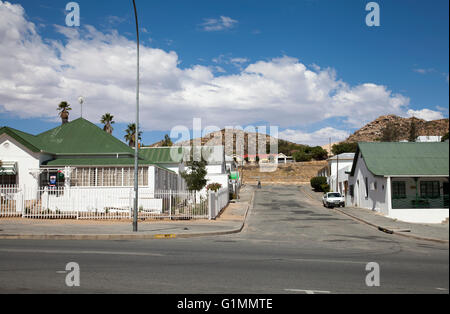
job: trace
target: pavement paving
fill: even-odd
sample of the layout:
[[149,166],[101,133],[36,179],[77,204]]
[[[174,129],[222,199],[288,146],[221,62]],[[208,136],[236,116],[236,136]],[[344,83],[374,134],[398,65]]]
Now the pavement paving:
[[[366,224],[384,232],[401,236],[408,237],[420,240],[425,240],[445,243],[449,243],[449,223],[435,224],[422,224],[405,222],[390,218],[371,210],[352,207],[347,207],[343,208],[335,208],[331,210],[341,213],[358,221]],[[323,193],[314,192],[309,185],[301,185],[300,190],[310,198],[315,201],[321,204],[321,200]]]
[[244,226],[246,216],[252,199],[254,188],[250,186],[244,186],[241,191],[240,199],[230,204],[216,220],[198,220],[172,221],[168,220],[152,221],[140,221],[138,224],[138,233],[132,232],[132,225],[130,221],[102,221],[80,220],[44,220],[16,218],[12,219],[4,218],[0,219],[0,239],[47,239],[70,240],[115,240],[138,239],[154,239],[183,238],[201,236],[222,235],[240,232]]

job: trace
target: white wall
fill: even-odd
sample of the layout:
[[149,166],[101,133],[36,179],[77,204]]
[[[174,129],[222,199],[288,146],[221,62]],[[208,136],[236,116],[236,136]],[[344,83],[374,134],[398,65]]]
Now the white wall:
[[[386,194],[387,184],[387,179],[383,177],[375,177],[367,168],[362,158],[358,158],[354,176],[349,178],[349,187],[354,184],[354,196],[350,200],[352,206],[373,210],[388,215],[389,215],[387,193]],[[365,178],[368,178],[369,196],[366,198],[366,187]]]
[[38,181],[30,173],[30,169],[39,169],[40,165],[40,158],[44,159],[48,157],[42,156],[38,153],[34,153],[24,146],[5,134],[0,137],[0,160],[6,161],[17,162],[17,184],[21,186],[25,186],[36,189],[38,185]]
[[407,222],[414,223],[429,223],[433,224],[437,223],[441,223],[446,220],[449,216],[449,209],[392,209],[390,212],[389,217],[395,219]]
[[329,164],[331,171],[331,176],[336,176],[338,170],[341,170],[353,164],[353,160],[341,160],[340,158],[339,163],[339,168],[337,160],[329,160]]

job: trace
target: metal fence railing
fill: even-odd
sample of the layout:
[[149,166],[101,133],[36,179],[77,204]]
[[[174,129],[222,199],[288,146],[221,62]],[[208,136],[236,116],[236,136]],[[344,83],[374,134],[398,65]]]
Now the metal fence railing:
[[22,192],[17,185],[0,185],[0,217],[22,217],[21,205],[23,201],[22,195],[23,196]]
[[[133,188],[72,188],[63,187],[53,188],[49,187],[29,189],[16,186],[0,186],[0,217],[19,217],[37,219],[97,219],[114,220],[131,219],[133,215],[134,193]],[[216,217],[220,210],[216,212],[216,207],[211,208],[208,199],[208,194],[185,191],[162,190],[153,192],[149,189],[140,189],[138,204],[138,219],[211,219]],[[222,209],[228,204],[228,190],[226,194],[221,191],[218,206]],[[225,202],[224,193],[227,197]],[[215,199],[214,205],[218,204]]]
[[397,197],[392,199],[392,209],[413,209],[420,208],[427,209],[425,208],[436,209],[442,209],[449,208],[449,195],[443,195],[445,196],[433,197],[407,196],[401,197]]

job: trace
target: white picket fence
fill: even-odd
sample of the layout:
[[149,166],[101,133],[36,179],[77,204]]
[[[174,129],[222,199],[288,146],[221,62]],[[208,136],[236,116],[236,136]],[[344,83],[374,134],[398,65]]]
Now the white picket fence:
[[[0,217],[17,217],[37,219],[98,219],[113,220],[132,219],[135,193],[133,188],[67,188],[63,187],[53,188],[48,187],[36,189],[31,189],[15,186],[0,186]],[[139,190],[138,209],[138,219],[177,219],[181,220],[194,219],[214,219],[228,203],[228,191],[224,189],[217,193],[209,193],[205,197],[204,194],[185,191],[153,191],[143,188]]]
[[210,215],[209,219],[215,219],[226,206],[228,205],[229,201],[229,191],[227,188],[223,188],[216,192],[210,191],[208,193],[208,201],[209,215]]

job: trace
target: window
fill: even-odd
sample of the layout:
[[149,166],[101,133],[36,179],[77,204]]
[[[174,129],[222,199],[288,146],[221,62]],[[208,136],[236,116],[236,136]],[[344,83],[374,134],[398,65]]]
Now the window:
[[422,181],[424,182],[420,182],[420,196],[423,198],[439,198],[440,196],[440,182],[438,181]]
[[[134,184],[134,168],[128,167],[124,168],[120,167],[121,168],[76,168],[71,175],[71,186],[82,187],[132,187]],[[138,174],[138,182],[140,186],[148,186],[148,168],[140,167]]]
[[350,185],[349,192],[350,196],[353,197],[354,197],[354,185]]
[[17,183],[16,175],[0,175],[0,185],[16,185]]
[[369,188],[368,179],[366,176],[365,181],[365,197],[368,198],[369,196]]
[[393,181],[392,184],[392,197],[393,199],[397,199],[406,198],[406,182],[402,181]]

